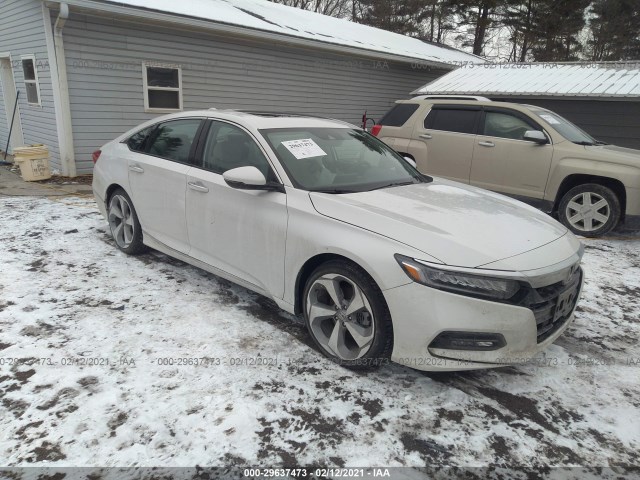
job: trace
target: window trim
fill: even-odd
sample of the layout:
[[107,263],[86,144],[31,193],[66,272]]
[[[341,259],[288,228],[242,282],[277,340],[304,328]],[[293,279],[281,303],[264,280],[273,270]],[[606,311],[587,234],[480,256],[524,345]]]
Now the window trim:
[[[147,113],[173,113],[183,111],[183,92],[182,69],[181,65],[175,64],[162,64],[157,62],[143,61],[142,64],[143,89],[144,111]],[[161,68],[177,70],[178,72],[178,88],[172,87],[157,87],[148,85],[148,68]],[[177,109],[165,108],[154,108],[149,106],[149,90],[154,91],[167,91],[178,92],[179,108]]]
[[[33,106],[42,107],[42,102],[41,93],[40,89],[36,58],[35,54],[28,54],[20,56],[23,78],[23,82],[25,86],[25,97],[28,105]],[[34,80],[27,80],[24,74],[24,67],[23,62],[26,60],[31,60],[33,64],[34,74]],[[36,103],[30,102],[27,91],[27,84],[35,84],[38,98],[38,102]]]

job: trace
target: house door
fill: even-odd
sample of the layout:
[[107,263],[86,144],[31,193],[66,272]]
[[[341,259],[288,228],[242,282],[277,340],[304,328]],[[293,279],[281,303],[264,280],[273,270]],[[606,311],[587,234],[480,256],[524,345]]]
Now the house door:
[[[15,117],[13,117],[14,108],[17,96],[17,91],[10,58],[7,54],[6,56],[0,56],[0,79],[2,94],[0,98],[0,109],[5,111],[0,113],[0,150],[4,151],[7,145],[7,140],[13,119],[13,127],[9,144],[8,153],[12,153],[13,148],[24,145],[23,135],[20,117],[19,105],[16,110]],[[20,95],[24,95],[23,91]]]

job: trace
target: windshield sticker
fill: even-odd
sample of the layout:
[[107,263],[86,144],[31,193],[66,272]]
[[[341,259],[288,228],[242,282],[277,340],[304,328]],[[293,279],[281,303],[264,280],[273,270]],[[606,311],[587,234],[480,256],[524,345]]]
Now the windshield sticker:
[[550,124],[559,124],[562,123],[557,120],[557,119],[550,115],[546,114],[540,114],[539,116]]
[[284,146],[294,155],[296,159],[302,159],[328,155],[311,139],[301,139],[299,140],[283,141],[282,144]]

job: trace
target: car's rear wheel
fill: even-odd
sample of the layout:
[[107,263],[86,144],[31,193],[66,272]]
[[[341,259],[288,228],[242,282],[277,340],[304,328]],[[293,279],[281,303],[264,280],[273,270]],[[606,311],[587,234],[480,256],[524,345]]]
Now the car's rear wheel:
[[358,267],[345,261],[326,262],[313,272],[306,283],[303,298],[303,307],[306,324],[312,338],[321,351],[335,362],[350,368],[367,368],[376,367],[388,362],[393,344],[393,333],[390,313],[378,286],[368,274]]
[[108,220],[111,233],[117,247],[122,251],[128,254],[134,255],[142,253],[148,248],[143,244],[141,227],[131,199],[123,189],[118,189],[114,191],[109,200],[108,209]]
[[575,187],[568,191],[561,199],[558,215],[561,222],[575,234],[591,237],[604,235],[613,229],[618,223],[621,213],[620,203],[618,198],[612,190],[599,184],[583,184]]

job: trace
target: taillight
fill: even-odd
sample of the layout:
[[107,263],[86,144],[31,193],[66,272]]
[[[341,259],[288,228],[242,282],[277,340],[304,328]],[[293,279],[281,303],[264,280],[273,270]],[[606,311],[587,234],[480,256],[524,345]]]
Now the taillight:
[[101,153],[101,150],[96,150],[92,155],[92,159],[94,164],[97,162],[100,157]]
[[372,127],[371,132],[372,135],[376,136],[380,133],[382,126],[381,124],[377,124]]

